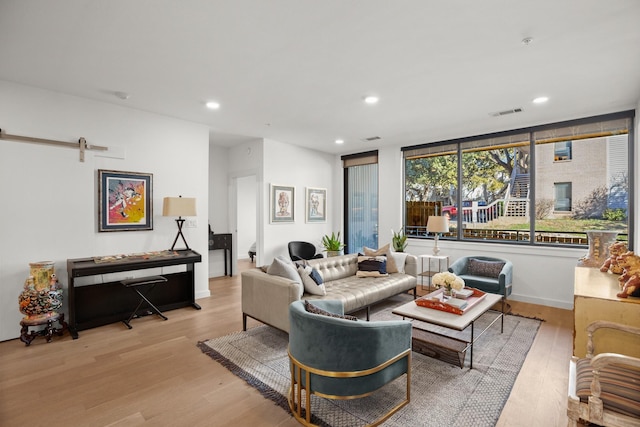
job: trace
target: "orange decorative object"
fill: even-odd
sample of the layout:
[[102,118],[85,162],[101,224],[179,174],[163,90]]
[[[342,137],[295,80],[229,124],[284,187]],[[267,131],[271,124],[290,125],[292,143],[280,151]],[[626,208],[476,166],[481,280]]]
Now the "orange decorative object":
[[454,314],[461,315],[470,308],[482,299],[483,299],[486,293],[475,288],[465,288],[473,291],[473,295],[467,298],[467,305],[464,309],[460,309],[447,304],[443,300],[443,289],[439,289],[426,296],[415,300],[415,303],[420,306],[447,312]]

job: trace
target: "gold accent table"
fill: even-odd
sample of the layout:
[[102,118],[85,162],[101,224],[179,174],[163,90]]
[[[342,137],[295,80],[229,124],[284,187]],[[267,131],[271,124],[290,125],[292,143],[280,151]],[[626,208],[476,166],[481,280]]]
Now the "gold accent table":
[[[620,292],[618,275],[600,272],[598,268],[576,267],[575,272],[574,295],[574,332],[573,355],[581,358],[585,357],[587,346],[587,336],[586,329],[589,324],[598,320],[605,320],[631,326],[640,327],[640,298],[619,298],[615,295]],[[606,348],[608,352],[624,354],[640,358],[640,340],[635,339],[620,331],[608,330],[603,334],[594,336],[595,348]]]

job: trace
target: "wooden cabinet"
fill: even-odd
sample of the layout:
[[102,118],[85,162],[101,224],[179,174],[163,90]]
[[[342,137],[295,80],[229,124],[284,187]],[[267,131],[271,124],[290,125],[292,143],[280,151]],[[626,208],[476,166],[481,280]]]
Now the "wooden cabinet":
[[210,229],[209,234],[209,250],[216,250],[220,249],[224,251],[224,259],[225,277],[227,274],[227,270],[229,276],[232,276],[232,233],[217,234],[213,233]]
[[[640,327],[640,298],[619,298],[615,296],[620,290],[618,279],[618,275],[600,272],[598,268],[576,267],[575,272],[574,295],[574,337],[573,354],[578,357],[585,357],[587,340],[586,327],[595,320],[604,320]],[[608,329],[596,332],[594,339],[596,354],[602,351],[618,353],[640,357],[640,340],[633,336],[622,332]]]

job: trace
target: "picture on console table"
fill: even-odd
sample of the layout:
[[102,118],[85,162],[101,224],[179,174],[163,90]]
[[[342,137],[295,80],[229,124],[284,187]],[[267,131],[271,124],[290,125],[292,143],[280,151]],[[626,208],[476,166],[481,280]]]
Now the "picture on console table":
[[116,231],[153,230],[152,196],[153,175],[149,173],[126,172],[100,169],[98,173],[99,225],[99,232]]
[[317,188],[307,187],[306,192],[306,223],[315,222],[326,222],[326,206],[327,202],[326,200],[327,190],[322,188]]
[[295,204],[295,188],[292,186],[284,186],[271,184],[271,198],[270,209],[271,213],[270,218],[270,223],[284,223],[295,222],[294,214]]

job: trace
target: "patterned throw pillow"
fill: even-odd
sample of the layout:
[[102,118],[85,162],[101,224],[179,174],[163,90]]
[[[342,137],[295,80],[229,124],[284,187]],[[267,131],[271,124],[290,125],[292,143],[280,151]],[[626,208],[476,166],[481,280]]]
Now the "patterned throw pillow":
[[305,291],[313,295],[326,295],[326,290],[321,276],[317,270],[308,265],[305,266],[299,265],[297,269],[302,281]]
[[358,256],[358,270],[355,275],[358,277],[379,277],[388,275],[387,270],[387,258],[383,256]]
[[[638,397],[640,393],[640,372],[633,368],[620,365],[609,365],[600,369],[601,398],[605,407],[629,416],[640,417],[640,405],[638,405]],[[590,389],[593,376],[593,368],[591,367],[590,360],[586,358],[582,358],[577,361],[576,370],[576,394],[582,402],[588,402],[588,398],[591,393]]]
[[471,275],[488,277],[493,278],[498,278],[503,267],[504,267],[505,263],[501,261],[492,261],[470,258],[468,263],[467,274]]
[[331,317],[349,320],[356,321],[359,319],[354,316],[346,315],[342,315],[329,312],[318,307],[312,304],[306,299],[304,303],[305,307],[305,310],[310,313]]
[[399,269],[396,264],[390,248],[390,244],[388,244],[376,250],[369,248],[365,246],[363,249],[364,255],[371,256],[385,256],[387,259],[386,271],[390,274],[399,272]]

